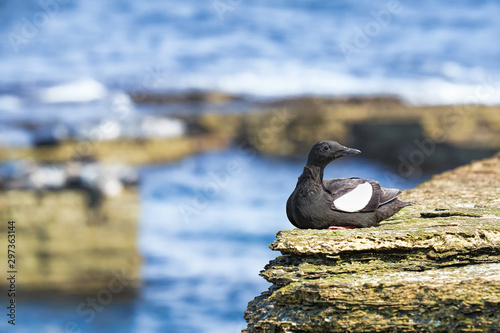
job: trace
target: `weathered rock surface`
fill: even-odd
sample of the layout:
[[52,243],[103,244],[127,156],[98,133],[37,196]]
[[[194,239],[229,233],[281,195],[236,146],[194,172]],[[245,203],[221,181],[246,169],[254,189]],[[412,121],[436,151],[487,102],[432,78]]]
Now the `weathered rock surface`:
[[147,139],[141,140],[123,139],[108,141],[66,141],[54,146],[26,147],[0,147],[0,161],[16,159],[30,159],[38,162],[53,163],[65,162],[82,157],[92,157],[100,162],[113,163],[121,163],[137,165],[166,162],[176,160],[197,153],[212,149],[219,149],[228,146],[228,140],[219,136],[209,135],[199,135],[197,136],[189,136],[165,139]]
[[[62,292],[72,294],[96,292],[106,288],[119,292],[133,291],[140,282],[139,269],[141,261],[137,247],[137,231],[139,198],[136,191],[127,189],[119,196],[110,198],[104,197],[101,202],[93,207],[89,207],[89,194],[82,190],[67,190],[38,192],[26,190],[0,191],[0,218],[2,222],[0,230],[0,245],[4,250],[0,252],[0,259],[4,268],[7,263],[7,221],[15,221],[16,240],[15,249],[17,277],[17,288],[25,295],[30,292],[40,292],[47,293]],[[0,279],[0,285],[3,289],[9,281]]]
[[283,253],[267,265],[260,275],[273,284],[270,289],[251,301],[245,314],[248,325],[246,332],[500,332],[500,153],[492,158],[470,164],[434,177],[429,181],[403,194],[403,200],[414,201],[416,205],[404,209],[390,220],[375,228],[344,230],[300,230],[280,231],[271,248]]
[[263,109],[268,108],[269,112],[254,112],[247,115],[242,124],[242,140],[247,140],[260,152],[273,155],[306,155],[312,143],[326,139],[335,140],[347,145],[361,150],[364,157],[373,158],[394,166],[416,159],[415,154],[425,155],[419,164],[407,172],[418,176],[418,172],[426,171],[436,173],[465,164],[472,160],[490,157],[500,150],[500,108],[480,105],[429,106],[421,107],[407,105],[394,98],[386,97],[341,99],[337,98],[300,97],[280,100],[262,106]]
[[242,101],[243,97],[214,92],[197,91],[184,94],[131,94],[136,103],[171,104],[185,104],[185,110],[181,107],[177,117],[187,124],[189,136],[166,139],[150,139],[136,140],[124,138],[110,141],[64,141],[54,146],[19,148],[14,147],[0,148],[0,160],[30,158],[36,161],[50,163],[66,161],[74,157],[89,156],[103,162],[114,163],[125,163],[137,165],[170,161],[209,149],[225,148],[231,141],[251,146],[263,154],[286,156],[303,156],[308,152],[312,143],[326,139],[336,140],[344,144],[362,150],[364,157],[373,158],[402,169],[417,158],[423,162],[406,171],[406,176],[419,176],[420,172],[439,172],[467,163],[472,160],[491,156],[500,149],[500,108],[496,106],[473,105],[431,106],[420,107],[407,105],[393,97],[351,98],[303,97],[282,99],[269,102],[254,100],[246,101],[244,107],[233,105],[233,102]]
[[240,101],[244,99],[242,96],[234,95],[216,91],[204,91],[195,90],[182,93],[159,93],[139,91],[138,92],[132,91],[130,95],[134,102],[138,104],[160,104],[183,103],[201,103],[212,102],[219,103],[231,101]]

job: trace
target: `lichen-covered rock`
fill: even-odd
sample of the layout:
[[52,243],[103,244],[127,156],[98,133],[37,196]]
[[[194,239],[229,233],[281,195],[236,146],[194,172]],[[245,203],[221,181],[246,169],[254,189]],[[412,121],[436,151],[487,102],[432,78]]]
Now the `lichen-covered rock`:
[[331,277],[312,280],[302,280],[283,287],[268,295],[267,299],[257,299],[253,301],[256,311],[252,315],[247,311],[247,318],[259,319],[250,323],[248,332],[344,332],[348,331],[365,332],[407,332],[430,331],[449,332],[466,331],[471,332],[494,331],[500,327],[500,264],[486,264],[482,265],[470,265],[458,268],[452,267],[421,272],[407,272],[397,271],[331,275]]
[[500,154],[492,158],[474,163],[442,174],[402,195],[404,200],[413,201],[417,205],[406,208],[378,228],[342,230],[300,230],[280,231],[271,249],[281,251],[282,255],[271,261],[260,274],[273,284],[270,289],[251,301],[245,314],[248,325],[247,332],[500,332]]
[[197,136],[187,136],[164,139],[145,139],[141,140],[133,139],[121,139],[106,141],[64,141],[57,145],[50,146],[28,147],[0,147],[0,161],[16,159],[30,159],[37,162],[50,163],[56,163],[65,162],[83,157],[91,157],[101,162],[112,163],[122,163],[134,165],[138,165],[165,162],[179,159],[193,154],[212,149],[219,149],[228,146],[228,139],[217,135],[199,135]]
[[[17,287],[25,294],[30,292],[43,293],[59,293],[74,294],[96,292],[112,285],[111,289],[132,292],[140,283],[139,269],[141,262],[137,246],[137,227],[139,211],[139,198],[136,191],[127,189],[115,197],[105,197],[95,207],[89,207],[89,197],[86,191],[74,189],[67,189],[56,191],[37,191],[22,190],[0,191],[0,217],[2,224],[0,231],[0,246],[6,251],[1,251],[0,258],[3,263],[7,263],[7,221],[15,221],[16,243],[15,251],[18,276]],[[1,278],[0,287],[5,288],[9,281]]]
[[[414,175],[423,170],[430,172],[440,172],[467,163],[472,160],[491,156],[500,149],[500,116],[499,107],[477,105],[437,106],[426,106],[418,107],[405,104],[394,98],[389,97],[367,98],[346,98],[299,97],[279,100],[261,107],[269,112],[251,113],[246,116],[242,124],[243,140],[250,138],[261,138],[261,140],[249,140],[257,150],[265,154],[280,155],[307,155],[312,143],[326,139],[339,141],[343,144],[361,150],[364,157],[372,158],[393,165],[400,163],[404,165],[411,164],[412,158],[419,158],[418,165],[413,165],[411,171]],[[280,118],[281,122],[277,122],[275,115],[284,109],[286,116]],[[415,153],[425,156],[420,159]]]

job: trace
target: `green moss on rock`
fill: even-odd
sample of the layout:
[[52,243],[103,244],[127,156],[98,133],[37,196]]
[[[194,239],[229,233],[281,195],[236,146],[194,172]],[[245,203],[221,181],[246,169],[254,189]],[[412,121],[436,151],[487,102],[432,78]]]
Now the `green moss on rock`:
[[229,141],[228,137],[223,137],[219,135],[207,134],[209,135],[187,136],[163,139],[146,139],[142,140],[121,138],[123,139],[104,141],[66,141],[54,146],[28,147],[0,147],[0,161],[15,159],[31,159],[37,162],[50,163],[60,163],[69,161],[83,156],[92,157],[102,162],[111,163],[123,163],[135,165],[150,164],[176,160],[190,155],[196,153],[211,149],[219,149],[227,146]]
[[404,199],[415,202],[415,206],[409,207],[376,228],[344,230],[291,230],[278,232],[271,248],[283,254],[271,261],[260,274],[274,285],[250,303],[245,315],[248,325],[246,332],[493,332],[500,330],[500,233],[500,186],[500,154],[490,159],[478,162],[435,176],[432,180],[404,193]]
[[[36,192],[27,190],[0,191],[0,217],[3,222],[15,220],[16,241],[16,267],[19,273],[18,288],[25,294],[32,292],[52,293],[56,292],[72,294],[95,292],[107,287],[119,276],[123,281],[123,291],[133,291],[140,283],[139,269],[141,261],[137,247],[137,227],[139,211],[139,199],[136,191],[127,189],[117,197],[104,197],[99,206],[88,208],[88,194],[82,190],[69,190]],[[0,247],[7,249],[7,227],[0,229]],[[3,251],[0,259],[7,263],[7,251]],[[0,286],[5,287],[9,281],[1,279]]]

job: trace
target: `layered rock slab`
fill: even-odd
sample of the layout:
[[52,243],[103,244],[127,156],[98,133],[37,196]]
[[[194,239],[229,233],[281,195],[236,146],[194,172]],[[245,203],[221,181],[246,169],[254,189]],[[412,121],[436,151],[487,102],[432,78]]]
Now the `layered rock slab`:
[[273,284],[270,289],[251,301],[245,314],[248,325],[246,332],[387,332],[495,332],[500,331],[500,155],[438,175],[418,187],[403,194],[403,199],[415,202],[415,206],[407,208],[377,228],[346,230],[300,230],[280,231],[270,249],[281,251],[282,255],[271,261],[260,274]]
[[[16,285],[22,295],[35,294],[90,294],[108,290],[114,293],[123,293],[134,292],[140,284],[140,269],[141,261],[137,245],[137,229],[139,210],[139,198],[136,191],[127,189],[115,197],[105,197],[94,207],[89,207],[90,198],[87,192],[79,189],[67,189],[58,191],[43,191],[39,192],[24,190],[0,191],[0,217],[4,226],[0,229],[0,245],[4,250],[0,255],[1,262],[7,264],[8,226],[7,221],[15,221],[15,267],[18,277]],[[8,279],[0,279],[0,287],[6,289],[9,283]],[[3,268],[7,270],[6,264]]]

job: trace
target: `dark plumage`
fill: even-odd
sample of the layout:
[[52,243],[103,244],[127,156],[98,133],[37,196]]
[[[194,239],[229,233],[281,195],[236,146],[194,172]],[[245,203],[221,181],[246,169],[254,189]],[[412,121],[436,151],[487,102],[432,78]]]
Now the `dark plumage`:
[[382,221],[392,216],[404,207],[413,204],[396,199],[401,190],[382,188],[378,182],[359,178],[323,179],[324,168],[332,161],[339,158],[360,153],[359,150],[346,147],[334,141],[322,141],[313,145],[308,156],[308,160],[303,172],[299,178],[295,189],[287,201],[286,209],[288,218],[293,225],[299,228],[305,228],[322,229],[337,226],[371,227],[376,226]]

